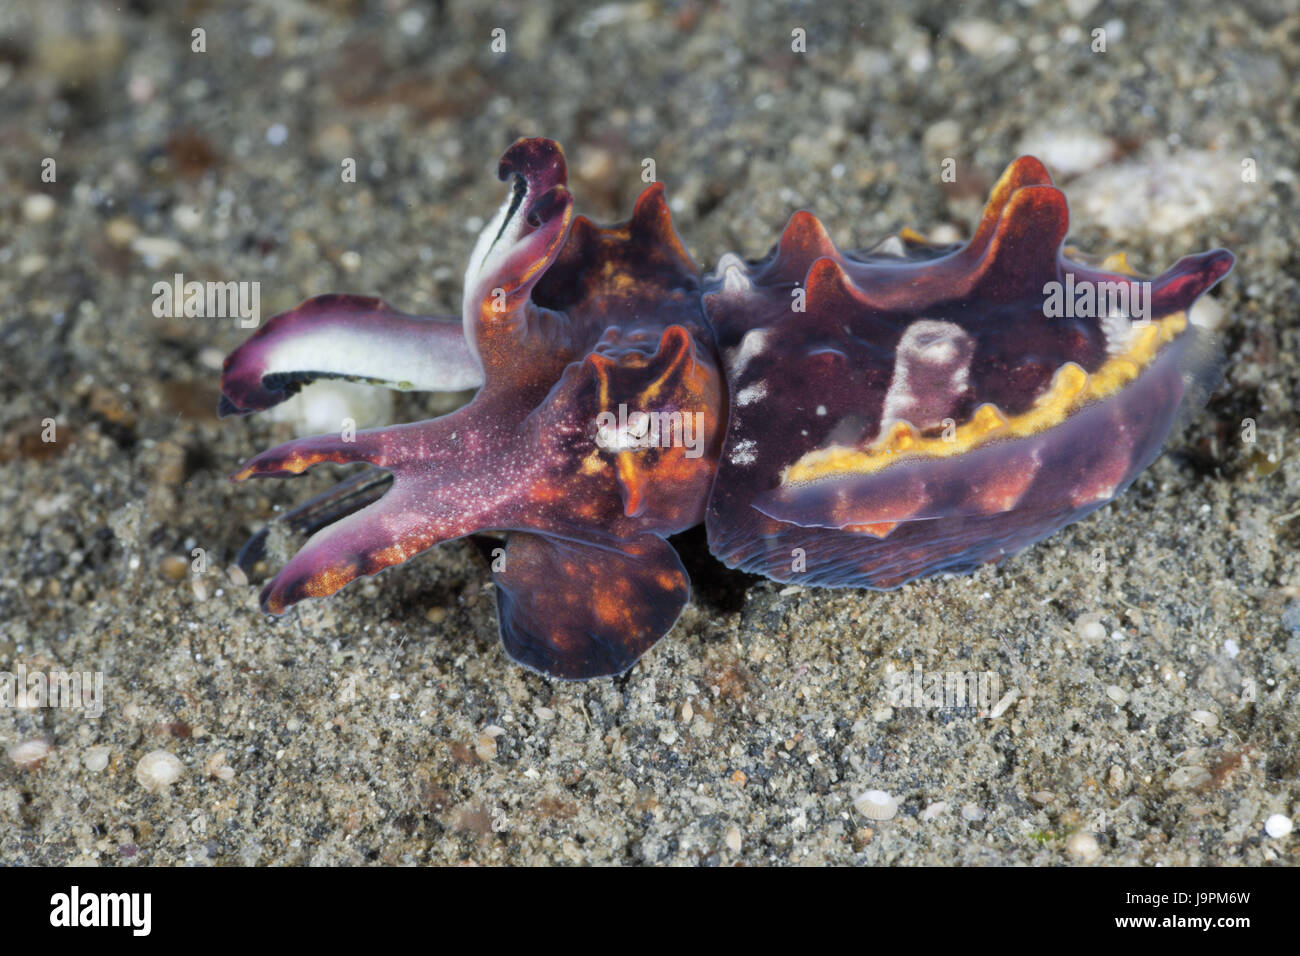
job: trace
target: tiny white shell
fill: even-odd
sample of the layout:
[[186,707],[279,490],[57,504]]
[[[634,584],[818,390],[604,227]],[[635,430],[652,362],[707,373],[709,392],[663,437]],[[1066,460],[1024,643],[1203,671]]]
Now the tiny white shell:
[[1190,719],[1206,727],[1215,727],[1218,723],[1218,716],[1209,710],[1195,710],[1190,713]]
[[87,770],[97,773],[107,768],[111,752],[107,746],[97,745],[89,748],[82,754],[82,763]]
[[853,804],[855,809],[866,818],[874,820],[887,820],[892,818],[896,815],[898,807],[897,801],[889,794],[881,790],[868,790],[856,798]]
[[144,755],[137,764],[135,773],[137,781],[150,793],[160,793],[164,791],[180,777],[183,771],[183,764],[175,755],[163,750],[155,750]]

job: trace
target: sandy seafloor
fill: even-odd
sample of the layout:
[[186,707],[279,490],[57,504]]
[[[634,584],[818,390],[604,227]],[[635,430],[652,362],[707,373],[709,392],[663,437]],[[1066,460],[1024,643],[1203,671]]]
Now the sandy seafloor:
[[[1300,16],[1295,3],[1029,3],[771,4],[319,3],[14,2],[0,8],[0,669],[102,671],[104,716],[54,709],[0,709],[0,863],[195,864],[511,863],[820,864],[1290,864],[1300,836],[1268,836],[1265,820],[1300,812],[1300,474],[1297,412],[1297,183]],[[565,145],[579,210],[606,221],[627,215],[652,156],[688,248],[707,269],[726,251],[762,255],[794,209],[813,208],[842,247],[864,247],[905,225],[948,240],[967,235],[993,179],[1021,151],[1044,158],[1072,203],[1072,242],[1092,253],[1126,250],[1135,268],[1154,273],[1186,253],[1227,245],[1239,262],[1207,308],[1227,351],[1225,385],[1122,499],[995,569],[912,583],[894,592],[794,590],[724,571],[695,534],[681,543],[697,592],[675,630],[623,679],[556,684],[511,665],[499,646],[490,576],[477,548],[461,540],[273,620],[225,570],[251,531],[342,473],[235,487],[226,478],[245,458],[295,433],[292,421],[216,419],[220,358],[245,337],[233,319],[154,318],[152,283],[170,278],[260,281],[264,317],[330,290],[377,294],[407,311],[455,312],[474,234],[502,197],[494,162],[517,135],[552,135]],[[967,709],[889,706],[889,675],[917,664],[928,674],[987,670],[1016,698],[994,719]],[[399,395],[389,409],[353,404],[362,422],[420,419],[449,406],[439,396]],[[154,794],[137,780],[137,765],[153,750],[180,758],[180,777]],[[852,802],[875,788],[898,800],[894,819],[869,821]],[[196,581],[184,561],[201,546],[210,566]],[[342,158],[358,159],[358,183],[340,183]],[[957,184],[939,182],[943,158],[957,160]],[[807,53],[791,52],[792,29],[807,30]],[[41,442],[42,419],[57,419],[57,442]],[[56,183],[39,181],[44,157],[57,161]],[[191,52],[192,28],[206,29],[206,53]],[[489,49],[495,27],[506,30],[507,53]],[[1106,53],[1089,49],[1096,27],[1106,30]],[[1256,421],[1257,444],[1242,443],[1245,418]]]

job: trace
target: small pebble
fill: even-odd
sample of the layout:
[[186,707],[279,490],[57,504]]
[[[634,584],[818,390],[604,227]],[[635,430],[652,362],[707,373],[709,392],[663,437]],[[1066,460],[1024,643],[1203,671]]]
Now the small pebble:
[[164,577],[173,581],[180,581],[185,579],[189,573],[190,563],[186,558],[176,555],[169,555],[160,560],[159,569]]
[[89,771],[97,773],[107,768],[111,752],[107,746],[97,745],[87,749],[82,757],[83,766]]
[[1212,712],[1205,710],[1193,710],[1190,715],[1191,720],[1204,726],[1210,728],[1215,727],[1218,723],[1218,716]]
[[581,179],[591,182],[608,182],[616,173],[615,156],[607,149],[595,147],[584,151],[584,155],[579,159],[577,172]]
[[56,206],[54,198],[44,193],[33,193],[26,196],[23,203],[23,215],[26,220],[34,223],[47,221],[53,216]]
[[1265,830],[1268,835],[1273,838],[1278,839],[1285,837],[1292,832],[1293,826],[1291,819],[1283,814],[1272,814],[1267,819],[1265,823]]
[[128,80],[127,88],[128,96],[133,103],[140,105],[150,102],[156,94],[156,84],[149,76],[142,74],[132,74]]
[[195,206],[182,204],[177,206],[173,211],[173,220],[182,231],[191,232],[197,230],[202,224],[202,210]]
[[1104,626],[1096,616],[1088,615],[1081,619],[1077,625],[1077,630],[1081,639],[1091,642],[1095,642],[1103,640],[1107,634]]
[[728,849],[735,853],[739,853],[742,847],[742,837],[740,832],[737,828],[733,826],[726,832],[725,841]]
[[948,804],[944,801],[940,801],[929,804],[922,813],[922,820],[927,822],[936,819],[948,810]]
[[957,42],[969,52],[981,57],[992,57],[1017,51],[1019,44],[1018,39],[1001,25],[986,19],[971,18],[955,20],[950,24],[948,32]]
[[930,243],[937,245],[944,245],[962,241],[963,233],[956,225],[949,223],[940,223],[929,230],[927,238]]
[[183,246],[175,240],[167,237],[136,236],[130,243],[131,249],[151,268],[161,267],[183,256],[185,251]]
[[1194,789],[1208,782],[1211,778],[1210,773],[1204,768],[1197,766],[1190,766],[1177,768],[1169,777],[1169,785],[1175,789],[1186,790]]
[[224,782],[231,780],[235,775],[235,769],[226,764],[226,755],[225,751],[220,751],[208,758],[204,765],[204,773]]
[[970,822],[977,822],[985,819],[986,813],[984,809],[972,803],[965,804],[961,811],[961,816],[966,820]]
[[48,263],[48,259],[44,256],[40,254],[32,254],[24,256],[19,260],[18,267],[19,274],[24,277],[34,275],[42,271]]
[[415,36],[423,31],[426,21],[426,17],[423,11],[416,9],[408,9],[401,14],[398,19],[399,29],[408,36]]
[[497,753],[497,747],[496,738],[505,734],[505,729],[495,725],[488,725],[477,740],[475,751],[480,760],[487,762],[493,760]]
[[117,247],[128,247],[138,235],[140,231],[133,221],[128,218],[119,216],[114,218],[108,222],[105,228],[106,236],[110,244]]
[[954,119],[948,118],[936,122],[926,129],[922,135],[922,147],[928,151],[945,156],[950,155],[958,151],[962,144],[962,130],[960,124]]
[[10,746],[7,750],[8,756],[19,769],[30,770],[38,768],[53,750],[52,744],[44,738],[34,738]]
[[179,779],[183,771],[183,764],[175,755],[163,750],[156,750],[145,754],[137,765],[135,773],[137,781],[148,791],[156,794],[164,791]]
[[1068,839],[1066,845],[1066,851],[1073,859],[1086,863],[1094,862],[1101,857],[1101,849],[1094,835],[1085,831],[1073,833]]

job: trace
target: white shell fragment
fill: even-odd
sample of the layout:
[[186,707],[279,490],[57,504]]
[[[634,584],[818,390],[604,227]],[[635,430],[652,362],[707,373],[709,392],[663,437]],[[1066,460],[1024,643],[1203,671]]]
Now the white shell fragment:
[[940,801],[929,804],[922,813],[922,820],[928,822],[936,819],[948,810],[948,805],[946,801]]
[[44,738],[34,738],[10,746],[7,751],[9,757],[17,767],[26,770],[37,769],[53,750],[52,744]]
[[148,791],[156,794],[164,791],[179,779],[183,771],[183,763],[174,755],[164,750],[157,750],[145,754],[137,765],[135,773],[137,781]]
[[881,790],[868,790],[856,798],[853,804],[855,809],[866,818],[879,821],[891,819],[896,815],[898,808],[897,801],[889,794]]
[[225,751],[219,751],[208,758],[204,765],[204,771],[207,775],[224,782],[231,780],[235,775],[235,769],[226,763],[227,758]]

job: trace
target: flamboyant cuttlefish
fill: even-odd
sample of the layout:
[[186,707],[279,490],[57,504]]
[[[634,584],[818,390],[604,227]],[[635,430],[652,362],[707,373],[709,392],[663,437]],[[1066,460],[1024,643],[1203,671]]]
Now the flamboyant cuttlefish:
[[728,253],[704,276],[675,235],[661,183],[644,189],[628,222],[606,228],[574,214],[561,148],[547,139],[520,139],[498,165],[510,192],[472,251],[464,282],[463,319],[400,314],[376,298],[320,296],[270,320],[225,360],[221,414],[245,414],[273,406],[313,379],[339,377],[402,389],[455,390],[480,386],[471,404],[435,420],[292,441],[254,457],[234,478],[299,474],[320,462],[367,463],[391,474],[391,487],[349,479],[324,524],[261,592],[262,608],[277,615],[304,598],[324,596],[447,540],[484,531],[505,532],[506,546],[493,568],[503,646],[514,661],[553,677],[578,679],[623,673],[672,627],[690,596],[687,573],[667,537],[704,521],[711,552],[729,566],[808,586],[892,588],[922,574],[967,571],[1015,552],[1112,500],[1155,458],[1189,392],[1203,392],[1214,373],[1203,333],[1187,322],[1192,303],[1230,271],[1234,257],[1222,249],[1184,258],[1154,280],[1138,279],[1120,254],[1100,261],[1062,252],[1068,226],[1067,202],[1036,158],[1021,157],[999,179],[972,239],[963,245],[935,246],[908,230],[863,253],[840,252],[813,214],[796,212],[768,256],[750,263]]

